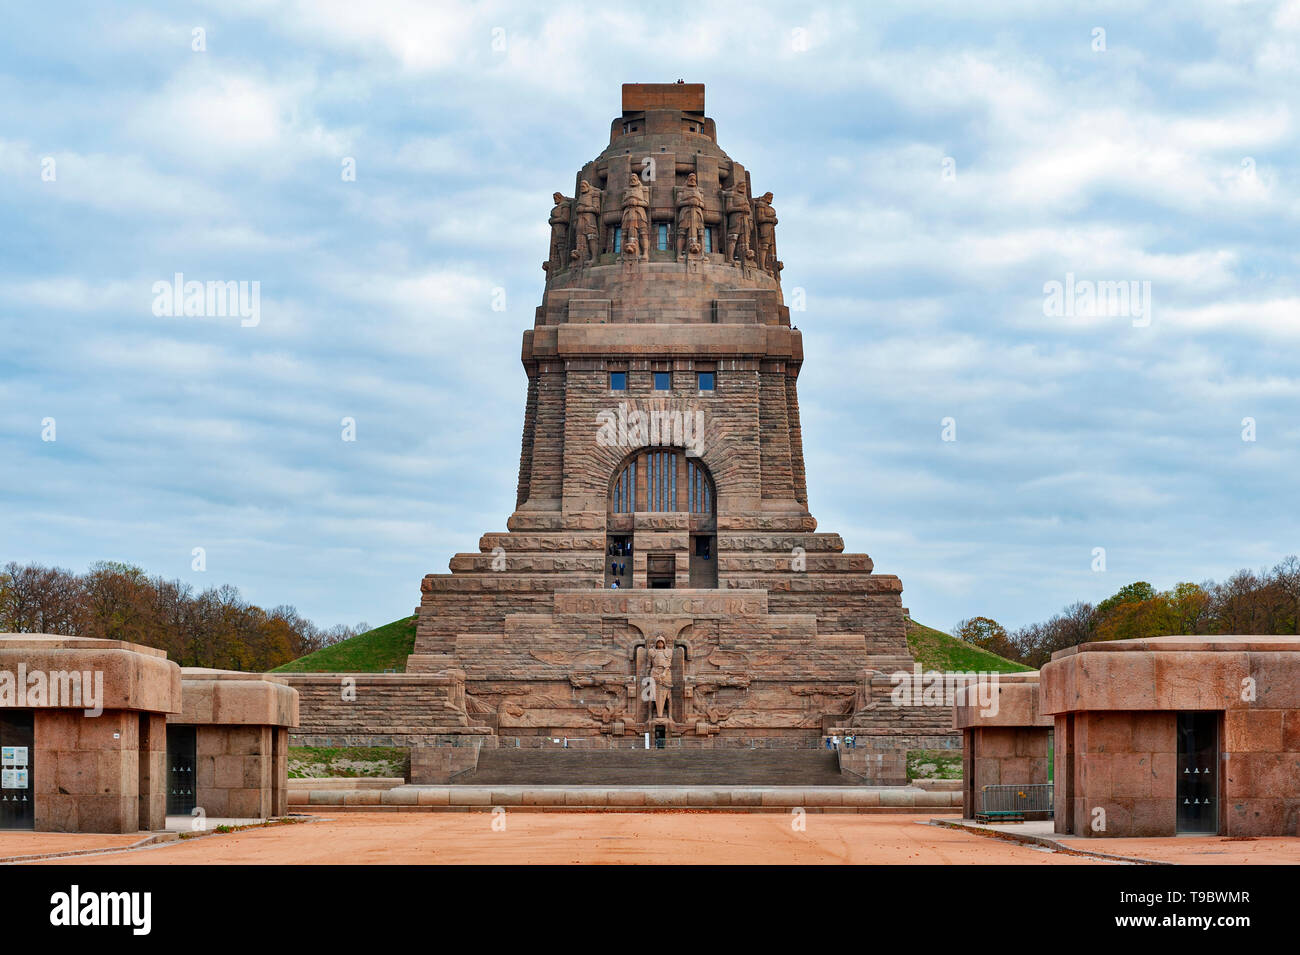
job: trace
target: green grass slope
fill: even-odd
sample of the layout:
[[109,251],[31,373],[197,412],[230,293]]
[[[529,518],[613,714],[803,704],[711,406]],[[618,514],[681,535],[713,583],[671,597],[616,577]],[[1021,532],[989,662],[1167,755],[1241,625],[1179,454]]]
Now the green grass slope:
[[413,652],[416,632],[416,618],[414,615],[373,629],[349,639],[306,655],[276,668],[272,672],[383,672],[389,669],[404,673],[407,656]]
[[1009,673],[1030,670],[1031,668],[1001,657],[944,633],[912,621],[909,625],[907,636],[909,648],[914,658],[926,671],[933,670],[947,672],[964,671]]

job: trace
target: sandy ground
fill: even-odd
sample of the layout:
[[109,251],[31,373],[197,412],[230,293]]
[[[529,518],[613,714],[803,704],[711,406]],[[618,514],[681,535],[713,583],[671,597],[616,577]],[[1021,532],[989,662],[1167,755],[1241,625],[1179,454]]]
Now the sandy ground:
[[128,846],[147,838],[149,833],[111,834],[55,833],[23,831],[0,831],[0,858],[6,858],[47,853],[86,850]]
[[[358,864],[497,863],[806,864],[833,863],[906,864],[1108,864],[1101,860],[1051,851],[946,828],[924,825],[933,815],[805,815],[806,831],[794,830],[790,815],[693,812],[617,813],[509,813],[504,817],[505,831],[494,831],[491,813],[362,813],[185,840],[137,850],[47,861],[51,864]],[[1067,844],[1080,849],[1185,864],[1300,864],[1300,838],[1227,839],[1215,836],[1160,839],[1068,839]],[[21,832],[0,834],[0,858],[72,850],[125,848],[145,835],[94,835]]]
[[1071,847],[1123,856],[1180,864],[1229,865],[1300,865],[1300,839],[1294,837],[1226,838],[1217,836],[1203,837],[1179,836],[1161,839],[1145,838],[1082,839],[1066,838],[1060,841]]
[[155,848],[69,860],[82,864],[259,864],[595,863],[720,864],[736,863],[1037,864],[1098,864],[1096,860],[1038,849],[922,824],[932,815],[866,815],[807,814],[805,832],[795,831],[787,814],[691,813],[644,813],[515,813],[504,816],[505,831],[494,831],[492,813],[358,813],[311,823],[278,826],[183,841]]

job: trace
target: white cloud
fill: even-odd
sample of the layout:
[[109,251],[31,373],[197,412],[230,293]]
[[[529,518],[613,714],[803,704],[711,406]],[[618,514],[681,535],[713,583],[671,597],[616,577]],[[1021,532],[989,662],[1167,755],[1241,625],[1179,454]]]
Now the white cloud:
[[[806,289],[803,425],[814,514],[902,580],[917,618],[942,627],[981,611],[1014,626],[1115,590],[1127,577],[1198,579],[1269,559],[1295,535],[1297,288],[1300,159],[1293,151],[1300,2],[1134,11],[1121,0],[1088,9],[1111,27],[1106,55],[1088,50],[1090,19],[1029,3],[942,4],[943,31],[904,2],[857,6],[642,9],[449,3],[238,0],[183,15],[150,4],[100,19],[22,16],[0,59],[0,90],[11,104],[0,152],[10,242],[0,260],[0,311],[7,337],[0,397],[0,453],[14,465],[0,519],[12,557],[83,565],[103,556],[132,559],[159,573],[184,574],[197,536],[212,543],[211,575],[269,603],[295,602],[323,623],[409,613],[420,577],[504,522],[512,506],[526,381],[517,352],[542,290],[550,196],[604,146],[622,81],[705,81],[721,144],[776,195],[785,286]],[[188,277],[261,280],[262,325],[151,316],[150,285],[178,270]],[[1152,281],[1154,324],[1045,319],[1041,286],[1071,270],[1080,279]],[[1105,581],[1087,571],[1091,546],[1107,545],[1112,561]],[[56,413],[61,441],[43,446],[35,423]],[[208,53],[189,52],[190,19],[208,28]],[[1259,442],[1245,447],[1238,434],[1243,415],[1259,419]],[[940,443],[939,419],[958,418],[958,445]],[[340,441],[342,415],[358,418],[359,442]],[[357,157],[358,181],[340,181],[342,156]],[[57,182],[40,181],[43,157],[57,159]],[[943,157],[956,158],[956,180],[940,178]],[[507,290],[506,311],[491,310],[493,288]]]

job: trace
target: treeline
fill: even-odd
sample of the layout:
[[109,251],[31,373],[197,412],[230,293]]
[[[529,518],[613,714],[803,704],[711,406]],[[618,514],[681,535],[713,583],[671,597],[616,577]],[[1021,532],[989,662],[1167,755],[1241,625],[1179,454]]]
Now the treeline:
[[952,631],[953,635],[1004,657],[1039,669],[1055,651],[1085,642],[1176,635],[1252,634],[1259,635],[1300,635],[1300,559],[1291,554],[1270,570],[1255,572],[1242,569],[1222,583],[1178,583],[1168,591],[1158,591],[1149,583],[1138,580],[1096,605],[1075,602],[1045,622],[1032,624],[1010,632],[989,617],[977,617],[961,621]]
[[139,567],[113,562],[98,562],[82,575],[61,568],[11,562],[0,569],[0,632],[47,633],[122,640],[166,650],[169,658],[181,665],[261,672],[368,630],[368,625],[319,628],[288,605],[266,610],[243,600],[238,589],[229,585],[198,590],[185,581],[150,577]]

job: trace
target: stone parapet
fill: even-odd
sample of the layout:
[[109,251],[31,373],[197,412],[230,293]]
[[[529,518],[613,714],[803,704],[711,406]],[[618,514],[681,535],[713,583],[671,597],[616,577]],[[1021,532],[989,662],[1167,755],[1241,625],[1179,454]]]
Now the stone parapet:
[[[102,689],[97,702],[102,709],[174,713],[181,709],[181,670],[162,650],[113,640],[102,640],[61,635],[4,633],[0,635],[0,671],[10,671],[17,687],[19,673],[55,675],[55,683],[61,688],[77,686],[76,700],[67,692],[49,693],[39,708],[83,710],[80,675],[95,674],[95,686]],[[21,706],[15,699],[5,705]],[[73,673],[79,677],[70,684]]]
[[169,717],[170,722],[186,724],[253,725],[283,727],[296,727],[299,719],[299,694],[280,677],[252,673],[200,668],[182,668],[182,711]]
[[796,787],[658,786],[654,787],[468,786],[411,785],[387,790],[361,789],[354,790],[295,788],[289,792],[290,806],[301,809],[311,808],[327,813],[342,811],[490,811],[499,807],[515,811],[668,811],[690,809],[720,811],[789,813],[792,809],[836,813],[903,813],[956,811],[960,806],[960,792],[904,787]]

